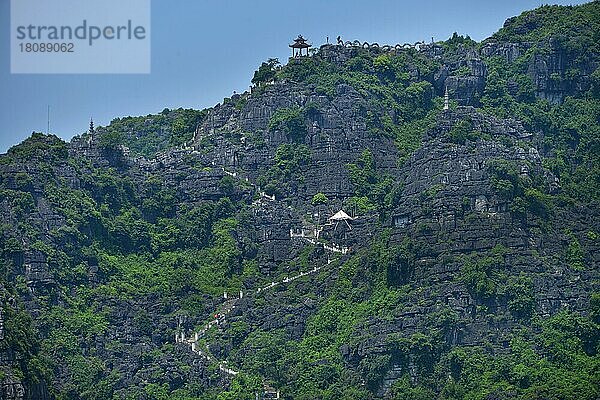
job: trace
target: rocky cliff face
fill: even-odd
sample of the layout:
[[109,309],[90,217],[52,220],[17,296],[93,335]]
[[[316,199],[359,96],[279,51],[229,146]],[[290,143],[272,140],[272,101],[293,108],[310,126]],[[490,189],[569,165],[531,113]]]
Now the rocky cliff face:
[[[539,120],[526,113],[505,117],[547,99],[543,106],[559,115],[562,101],[589,97],[598,63],[597,53],[580,60],[563,41],[505,41],[501,34],[480,45],[461,37],[407,51],[324,45],[313,58],[294,59],[275,73],[277,77],[200,114],[190,112],[189,141],[146,158],[109,139],[118,125],[102,128],[67,143],[38,133],[0,158],[3,276],[0,334],[2,399],[97,398],[163,398],[168,395],[216,397],[224,389],[241,399],[274,384],[288,398],[389,397],[426,388],[430,396],[448,394],[450,384],[464,385],[470,360],[461,351],[479,351],[495,360],[516,353],[515,341],[536,338],[547,320],[567,312],[588,318],[598,286],[598,203],[568,196],[577,176],[564,173],[556,153],[581,154],[548,141],[556,131],[541,129]],[[586,357],[596,357],[593,338],[578,336]],[[442,97],[447,87],[453,107],[442,111]],[[572,171],[590,155],[568,159]],[[506,383],[516,393],[523,389],[511,376]],[[164,114],[166,123],[186,110]],[[342,208],[351,216],[331,219]]]
[[[375,391],[380,396],[385,395],[395,380],[407,372],[415,383],[428,367],[425,361],[417,361],[418,354],[397,354],[398,349],[389,340],[407,340],[427,326],[443,331],[443,346],[482,346],[490,343],[501,352],[506,347],[527,314],[554,315],[563,308],[583,312],[589,307],[588,293],[599,290],[595,285],[598,243],[585,237],[591,221],[598,217],[593,208],[564,210],[555,216],[567,223],[548,228],[545,214],[517,213],[494,185],[494,163],[502,160],[517,171],[519,179],[538,182],[546,193],[560,192],[560,181],[542,166],[542,158],[535,146],[536,138],[517,121],[486,117],[472,108],[467,107],[441,113],[434,126],[426,135],[421,146],[402,167],[387,169],[402,186],[398,203],[383,224],[392,228],[388,246],[399,246],[409,238],[413,254],[396,258],[387,267],[386,275],[389,285],[413,289],[401,308],[392,311],[392,318],[372,316],[364,326],[355,327],[352,343],[340,347],[340,354],[352,368],[360,369],[359,365],[365,358],[381,356],[391,357],[382,381]],[[245,300],[222,328],[225,342],[212,350],[223,359],[231,357],[243,366],[243,357],[226,332],[241,321],[255,329],[271,332],[285,331],[287,340],[298,340],[306,331],[306,322],[316,306],[309,298],[326,296],[323,285],[337,278],[334,269],[319,276],[323,283],[294,288],[307,300],[299,302],[291,299],[285,289],[266,295],[267,303],[279,306],[261,306],[252,300]],[[298,249],[287,230],[300,228],[302,215],[292,216],[291,208],[277,208],[277,202],[258,203],[256,226],[259,232],[260,265],[273,267],[260,270],[268,275],[279,263],[298,257]],[[497,286],[488,293],[481,294],[465,276],[465,262],[474,254],[493,261],[493,271],[487,273]],[[564,252],[574,234],[589,251],[585,270],[572,270]],[[462,144],[453,142],[450,131],[461,121],[472,121],[472,130],[478,132],[479,138]],[[527,304],[524,309],[514,306],[514,282],[507,284],[515,276],[528,276]],[[315,187],[308,194],[323,192],[342,198],[350,194],[331,189],[329,180],[315,178]],[[346,235],[334,237],[338,243],[349,245],[359,252],[361,240],[353,241]],[[387,154],[374,152],[376,164],[388,167]],[[432,317],[448,312],[452,321],[432,322]],[[348,177],[342,175],[335,179],[351,187]],[[359,236],[363,241],[373,236],[363,230]],[[312,256],[311,264],[319,264],[318,256]],[[356,227],[361,224],[362,217],[351,223]]]

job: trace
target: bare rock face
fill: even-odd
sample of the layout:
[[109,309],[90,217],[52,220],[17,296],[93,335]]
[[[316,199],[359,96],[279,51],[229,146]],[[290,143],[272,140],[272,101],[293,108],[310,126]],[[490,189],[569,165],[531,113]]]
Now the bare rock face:
[[[479,98],[483,95],[483,91],[487,74],[487,69],[485,65],[478,55],[470,53],[471,54],[465,54],[465,58],[461,58],[460,62],[451,63],[447,66],[443,66],[438,75],[438,79],[443,80],[440,88],[442,94],[447,88],[452,97],[460,106],[474,106],[478,104]],[[455,70],[463,70],[464,74],[460,76],[447,76],[449,68]]]
[[48,264],[45,256],[42,252],[34,250],[25,254],[24,262],[23,266],[24,270],[24,274],[27,280],[27,285],[31,288],[48,286],[53,283],[52,277],[48,270]]
[[2,385],[3,399],[12,400],[25,400],[25,390],[22,384],[19,380],[14,380],[10,378],[6,378]]
[[[526,72],[534,87],[536,97],[547,100],[552,103],[559,104],[563,102],[565,97],[584,92],[590,88],[590,76],[598,66],[598,60],[594,60],[594,56],[590,54],[590,57],[583,60],[576,59],[563,43],[556,38],[549,38],[543,45],[546,51],[537,51],[528,61]],[[527,51],[533,47],[534,43],[501,43],[487,42],[480,50],[481,55],[488,57],[498,56],[503,58],[509,63],[513,63],[526,56]]]
[[[211,111],[206,121],[197,132],[196,140],[214,144],[214,149],[205,159],[207,164],[221,165],[232,171],[239,170],[244,177],[254,180],[266,169],[273,165],[273,155],[279,145],[294,143],[283,131],[268,128],[269,121],[275,110],[283,108],[298,108],[313,104],[316,110],[306,120],[306,134],[301,139],[301,144],[310,147],[310,174],[303,174],[305,179],[301,186],[296,188],[295,197],[305,200],[320,191],[329,197],[342,199],[351,196],[353,191],[349,184],[345,165],[354,162],[362,149],[369,148],[378,155],[378,166],[383,170],[394,170],[397,151],[390,139],[373,137],[366,126],[365,117],[369,107],[365,98],[349,85],[342,84],[337,87],[335,96],[332,100],[325,96],[316,94],[314,87],[287,83],[279,83],[266,88],[264,92],[250,98],[241,110],[228,106],[219,106]],[[238,144],[222,133],[233,130],[239,132],[241,139]]]
[[480,54],[486,57],[500,56],[510,63],[515,62],[523,53],[527,49],[527,45],[522,45],[514,43],[488,43],[481,47]]
[[[535,85],[536,96],[547,100],[552,103],[558,104],[563,102],[565,96],[573,95],[588,90],[590,86],[590,81],[589,77],[599,65],[589,60],[583,63],[577,62],[561,44],[556,40],[551,38],[548,42],[549,51],[543,54],[535,54],[528,67],[527,73]],[[573,67],[578,66],[579,73],[573,75]]]

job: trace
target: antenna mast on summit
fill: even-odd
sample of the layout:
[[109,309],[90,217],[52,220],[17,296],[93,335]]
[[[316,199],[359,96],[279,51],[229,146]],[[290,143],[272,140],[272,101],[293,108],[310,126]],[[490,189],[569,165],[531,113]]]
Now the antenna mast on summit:
[[50,118],[50,107],[48,104],[47,109],[47,135],[49,135]]

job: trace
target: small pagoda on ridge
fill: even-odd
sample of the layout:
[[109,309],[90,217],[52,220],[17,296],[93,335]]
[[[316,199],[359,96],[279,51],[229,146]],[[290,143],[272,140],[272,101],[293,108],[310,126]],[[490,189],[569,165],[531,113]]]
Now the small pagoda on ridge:
[[294,43],[290,44],[289,47],[292,48],[292,57],[299,57],[303,56],[303,49],[306,49],[306,54],[304,55],[308,56],[308,50],[311,46],[310,44],[306,42],[306,40],[302,35],[298,35],[298,36],[295,40],[294,38]]

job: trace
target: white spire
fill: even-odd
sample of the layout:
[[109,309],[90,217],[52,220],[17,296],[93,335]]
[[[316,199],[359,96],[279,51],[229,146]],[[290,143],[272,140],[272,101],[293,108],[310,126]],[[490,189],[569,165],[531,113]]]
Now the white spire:
[[447,85],[445,89],[444,102],[444,106],[443,110],[448,110],[449,108],[449,97]]

